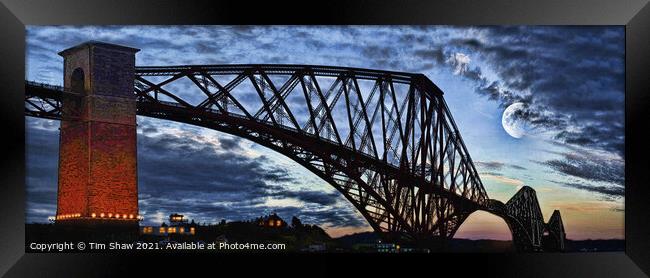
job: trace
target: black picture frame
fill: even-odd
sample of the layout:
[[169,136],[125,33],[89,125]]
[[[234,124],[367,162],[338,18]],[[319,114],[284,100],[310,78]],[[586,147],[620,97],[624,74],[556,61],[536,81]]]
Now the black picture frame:
[[[263,274],[274,267],[307,275],[355,271],[366,275],[371,273],[408,275],[414,271],[427,275],[457,275],[478,274],[487,277],[644,277],[650,273],[650,194],[647,170],[649,153],[644,134],[648,126],[648,107],[650,55],[650,7],[647,0],[601,1],[567,0],[546,2],[531,0],[509,1],[505,0],[479,1],[331,1],[316,2],[283,1],[248,2],[242,1],[123,1],[92,1],[74,0],[50,1],[0,0],[0,28],[2,36],[0,47],[0,87],[2,92],[3,154],[0,190],[0,273],[10,277],[40,277],[49,276],[86,277],[136,274],[131,269],[138,268],[148,272],[177,272],[171,263],[188,268],[226,270],[235,264],[247,273],[258,271]],[[170,256],[87,254],[32,254],[24,252],[25,175],[24,154],[24,111],[25,25],[104,25],[109,24],[131,25],[154,24],[172,25],[181,24],[374,24],[515,25],[626,25],[626,56],[625,229],[626,251],[609,253],[431,254],[393,256],[337,254],[313,255],[278,254],[271,256],[250,255]]]

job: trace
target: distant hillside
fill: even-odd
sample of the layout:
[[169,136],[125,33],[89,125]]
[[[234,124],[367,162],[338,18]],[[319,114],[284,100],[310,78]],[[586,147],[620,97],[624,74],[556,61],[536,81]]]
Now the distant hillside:
[[[515,250],[510,241],[484,240],[453,239],[449,244],[449,252],[511,252]],[[376,243],[380,238],[375,232],[363,232],[344,236],[333,239],[346,248],[351,248],[355,244],[369,244]]]
[[374,243],[381,238],[376,233],[372,232],[362,232],[360,233],[355,233],[350,235],[346,235],[333,239],[336,241],[341,244],[341,245],[349,248],[353,245],[355,244],[366,243]]
[[463,239],[452,239],[450,243],[450,248],[448,249],[452,252],[494,252],[498,253],[509,252],[515,252],[516,250],[512,242],[512,241],[495,240],[483,239],[479,240]]
[[[516,250],[511,241],[495,240],[490,240],[452,239],[449,244],[449,252],[515,252]],[[565,252],[600,252],[625,251],[625,240],[567,240],[565,243]],[[363,244],[376,243],[380,238],[375,232],[364,232],[346,235],[333,239],[343,247],[350,248],[355,244]]]
[[577,241],[573,240],[566,240],[565,244],[567,251],[580,252],[612,252],[625,251],[625,240],[615,239],[609,240],[581,240]]

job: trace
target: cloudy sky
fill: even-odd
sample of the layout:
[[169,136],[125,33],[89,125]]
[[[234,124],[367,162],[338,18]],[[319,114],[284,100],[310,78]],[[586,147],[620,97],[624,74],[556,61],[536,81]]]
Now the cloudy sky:
[[[539,27],[361,26],[287,26],[257,27],[235,26],[29,26],[27,30],[26,79],[62,85],[62,59],[57,52],[88,40],[96,40],[139,48],[135,61],[138,66],[153,65],[276,63],[332,65],[424,73],[445,92],[445,97],[490,197],[505,202],[524,184],[536,189],[545,219],[556,209],[561,210],[568,238],[624,238],[624,27]],[[303,222],[318,224],[334,236],[369,230],[369,225],[345,198],[325,182],[282,155],[243,139],[214,131],[167,121],[138,117],[138,158],[140,210],[148,224],[159,224],[172,212],[182,213],[200,222],[216,222],[222,219],[244,221],[273,211],[286,219],[296,214]],[[58,121],[27,118],[27,222],[45,222],[56,210],[58,142]],[[510,239],[504,221],[487,213],[476,212],[463,224],[456,237]],[[513,104],[517,108],[504,121],[503,112]]]

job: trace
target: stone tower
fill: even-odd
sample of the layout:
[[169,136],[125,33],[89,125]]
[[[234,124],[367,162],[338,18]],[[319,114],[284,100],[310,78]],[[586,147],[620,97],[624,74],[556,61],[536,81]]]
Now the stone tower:
[[60,144],[57,210],[56,223],[97,223],[136,224],[139,218],[138,205],[136,156],[136,99],[133,89],[135,70],[135,53],[140,50],[123,46],[90,41],[65,50],[59,53],[64,59],[64,87],[82,96],[77,100],[65,100],[62,105],[62,118],[60,130]]

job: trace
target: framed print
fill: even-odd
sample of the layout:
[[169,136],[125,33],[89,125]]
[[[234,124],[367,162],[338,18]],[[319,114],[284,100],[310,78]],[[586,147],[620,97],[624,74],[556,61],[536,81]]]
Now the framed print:
[[[622,4],[599,2],[569,5],[498,2],[439,4],[416,2],[397,7],[388,2],[331,3],[320,9],[291,14],[284,6],[304,7],[299,3],[267,3],[250,10],[240,3],[115,2],[5,2],[3,8],[5,108],[8,145],[5,166],[3,251],[3,272],[12,277],[51,275],[62,276],[124,275],[132,268],[155,266],[163,259],[183,266],[218,260],[215,270],[254,263],[260,274],[334,273],[356,265],[385,265],[400,274],[432,273],[417,264],[500,277],[556,276],[583,277],[643,277],[648,271],[646,161],[647,148],[643,140],[647,85],[648,5],[643,1]],[[382,267],[362,267],[360,273],[383,273]]]

